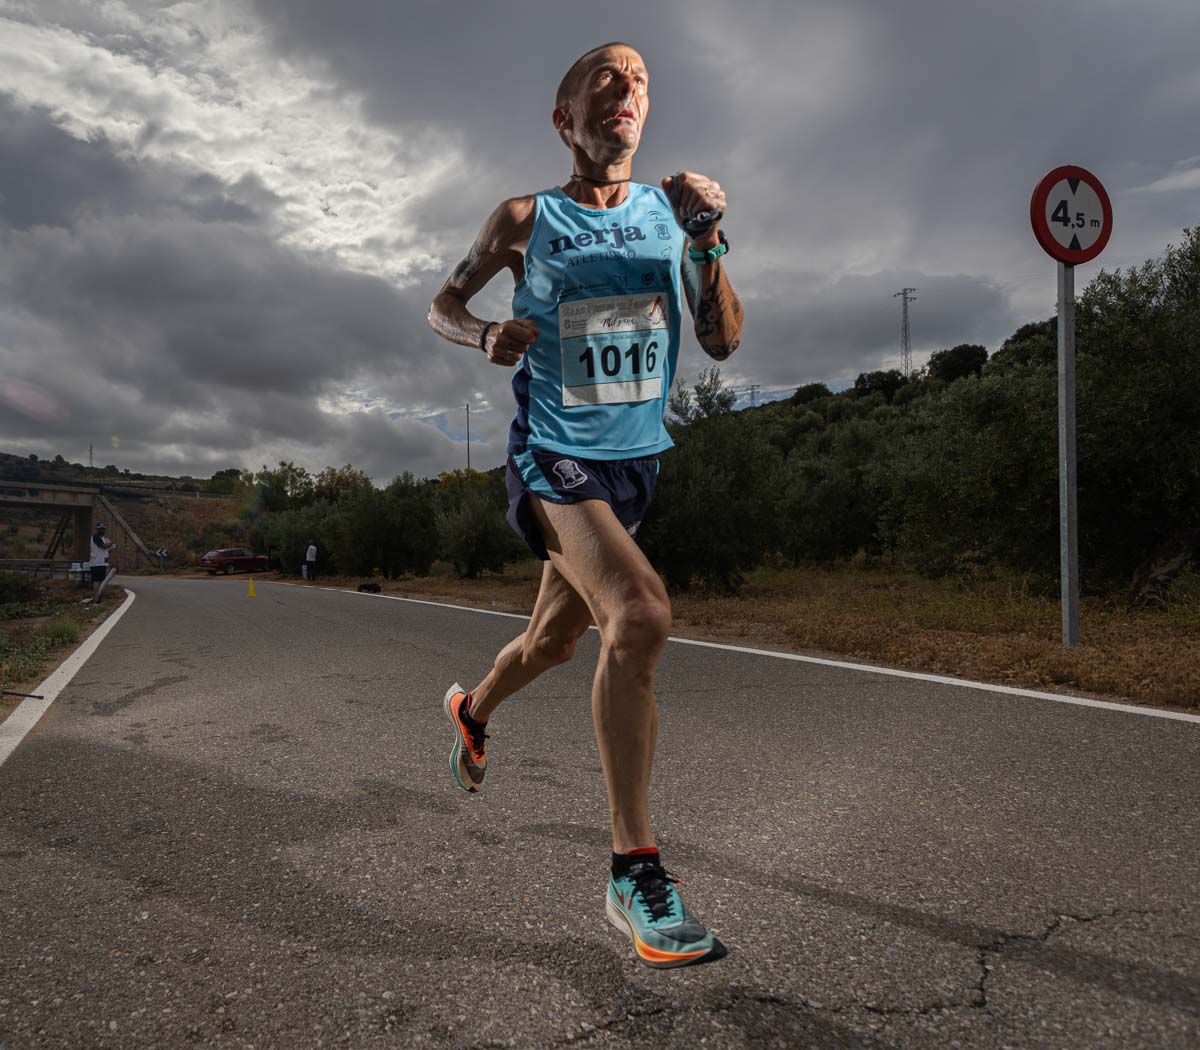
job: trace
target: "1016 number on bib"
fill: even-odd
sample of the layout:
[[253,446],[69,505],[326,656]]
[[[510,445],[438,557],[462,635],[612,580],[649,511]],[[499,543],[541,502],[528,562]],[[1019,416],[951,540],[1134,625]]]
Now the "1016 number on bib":
[[641,402],[661,398],[663,368],[670,337],[666,293],[655,293],[600,297],[560,303],[559,315],[563,386],[562,399],[564,407]]

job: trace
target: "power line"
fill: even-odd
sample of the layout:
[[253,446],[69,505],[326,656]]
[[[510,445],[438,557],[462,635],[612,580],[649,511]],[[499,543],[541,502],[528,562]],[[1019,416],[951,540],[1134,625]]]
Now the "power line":
[[909,303],[917,300],[912,293],[917,290],[909,286],[892,295],[893,298],[898,297],[902,298],[901,364],[900,372],[907,377],[913,372],[912,361],[909,316]]

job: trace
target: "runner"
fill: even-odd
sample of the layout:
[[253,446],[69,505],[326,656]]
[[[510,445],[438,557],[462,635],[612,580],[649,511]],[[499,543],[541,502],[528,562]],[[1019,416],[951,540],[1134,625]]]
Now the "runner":
[[[662,421],[674,376],[680,335],[682,286],[702,349],[719,362],[728,358],[740,341],[743,311],[720,260],[729,248],[717,225],[727,206],[720,185],[692,171],[662,179],[662,189],[631,182],[631,169],[648,111],[648,77],[641,56],[629,45],[613,43],[591,50],[571,67],[558,88],[552,122],[573,156],[573,173],[563,186],[502,202],[435,299],[428,319],[436,332],[451,341],[482,350],[496,366],[519,366],[512,381],[517,407],[508,444],[509,521],[546,565],[528,629],[500,652],[489,675],[469,693],[455,683],[442,702],[456,733],[450,763],[458,784],[469,793],[481,789],[486,771],[486,726],[499,704],[547,670],[572,658],[578,637],[594,622],[600,631],[601,653],[592,690],[592,710],[611,809],[613,850],[606,908],[609,920],[631,938],[638,956],[651,967],[671,967],[710,961],[726,954],[722,943],[684,908],[672,875],[663,868],[650,826],[647,795],[658,723],[652,684],[671,621],[666,589],[633,539],[651,500],[658,472],[657,455],[672,445]],[[485,321],[470,314],[467,303],[504,268],[515,280],[512,320]]]

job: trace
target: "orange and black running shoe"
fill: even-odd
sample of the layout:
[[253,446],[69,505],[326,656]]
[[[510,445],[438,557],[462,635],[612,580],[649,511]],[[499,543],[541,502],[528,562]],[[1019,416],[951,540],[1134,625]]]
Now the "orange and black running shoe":
[[444,699],[444,710],[455,730],[455,741],[449,757],[450,767],[460,787],[470,793],[477,793],[482,787],[486,770],[486,735],[484,725],[471,720],[467,706],[470,696],[456,682],[446,693]]

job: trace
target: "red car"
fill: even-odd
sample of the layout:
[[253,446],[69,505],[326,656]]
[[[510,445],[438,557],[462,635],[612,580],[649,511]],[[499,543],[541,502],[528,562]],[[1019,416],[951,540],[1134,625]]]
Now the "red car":
[[200,566],[211,575],[219,573],[229,575],[239,571],[262,572],[267,571],[268,561],[266,556],[256,554],[240,547],[208,551],[200,561]]

